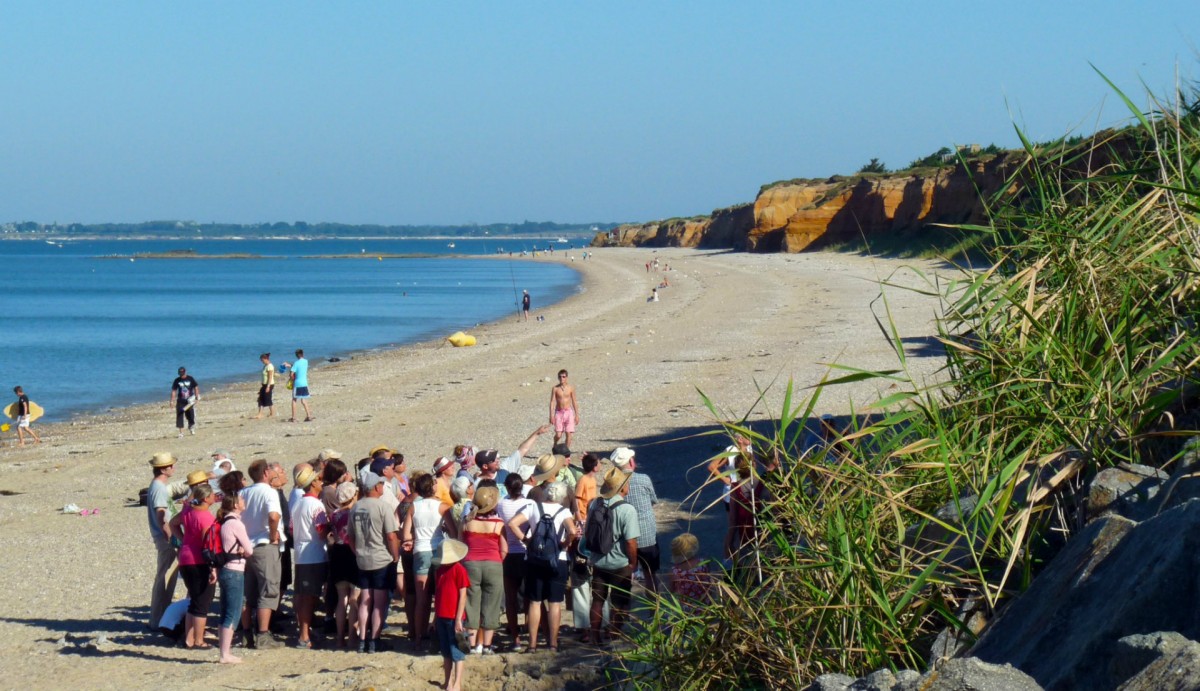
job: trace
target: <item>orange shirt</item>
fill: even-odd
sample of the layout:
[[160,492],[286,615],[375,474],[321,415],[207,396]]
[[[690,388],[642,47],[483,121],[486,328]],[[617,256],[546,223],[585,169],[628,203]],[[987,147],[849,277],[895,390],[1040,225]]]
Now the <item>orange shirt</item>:
[[589,473],[581,476],[577,482],[576,487],[576,496],[579,515],[579,521],[581,524],[586,521],[586,517],[588,506],[592,500],[598,496],[595,474]]
[[436,498],[448,507],[452,507],[454,503],[451,496],[448,483],[439,478],[435,483],[435,489],[434,498]]

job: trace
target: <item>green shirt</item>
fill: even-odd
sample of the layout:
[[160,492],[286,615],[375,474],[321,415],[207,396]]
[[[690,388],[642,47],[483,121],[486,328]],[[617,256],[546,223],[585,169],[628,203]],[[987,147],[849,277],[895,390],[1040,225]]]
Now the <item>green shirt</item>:
[[610,506],[618,501],[622,502],[611,510],[611,518],[610,522],[614,531],[614,541],[612,549],[594,562],[595,567],[607,571],[616,571],[628,566],[630,562],[626,547],[627,540],[639,538],[639,525],[637,512],[635,508],[618,495],[610,499],[595,499],[589,509],[589,517],[594,516],[593,512],[598,503],[603,503]]

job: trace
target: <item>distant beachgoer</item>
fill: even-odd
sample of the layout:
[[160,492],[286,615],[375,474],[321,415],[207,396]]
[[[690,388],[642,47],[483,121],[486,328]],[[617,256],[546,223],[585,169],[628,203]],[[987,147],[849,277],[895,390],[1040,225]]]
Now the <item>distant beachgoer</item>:
[[647,300],[647,302],[659,302],[658,290],[656,286],[652,291],[651,296]]
[[522,306],[524,321],[528,321],[531,304],[531,298],[527,290],[523,290]]
[[576,427],[581,421],[575,388],[569,383],[567,370],[563,369],[558,372],[558,382],[552,389],[550,400],[550,424],[554,425],[555,434],[553,443],[558,444],[561,437],[565,434],[567,447],[572,446],[573,437]]
[[275,384],[275,370],[273,365],[270,361],[270,353],[261,353],[260,360],[263,364],[263,369],[261,375],[261,384],[257,399],[258,409],[255,419],[261,419],[263,408],[268,409],[268,417],[274,417],[273,398],[273,391]]
[[178,376],[172,383],[169,402],[176,410],[176,426],[178,430],[178,437],[183,438],[185,417],[190,434],[195,434],[195,406],[199,399],[199,389],[198,384],[194,378],[187,374],[186,368],[181,366],[178,370]]
[[305,423],[315,419],[312,415],[308,401],[310,395],[308,379],[309,362],[305,359],[303,349],[296,349],[295,354],[297,359],[290,367],[291,372],[290,376],[293,386],[290,422],[296,422],[296,402],[300,402],[305,412]]
[[29,398],[24,392],[21,386],[15,386],[14,391],[17,397],[17,429],[19,440],[19,446],[25,446],[24,434],[27,430],[31,435],[36,443],[40,443],[40,438],[31,426],[30,417],[31,410]]

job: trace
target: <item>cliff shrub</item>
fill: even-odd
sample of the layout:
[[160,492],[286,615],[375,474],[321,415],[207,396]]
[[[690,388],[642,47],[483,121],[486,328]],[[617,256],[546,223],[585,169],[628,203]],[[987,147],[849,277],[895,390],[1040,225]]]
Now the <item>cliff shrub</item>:
[[[755,476],[769,490],[756,549],[739,558],[712,602],[688,606],[669,596],[646,603],[645,618],[620,656],[634,685],[659,688],[801,688],[826,671],[860,674],[881,667],[924,667],[932,635],[945,626],[963,628],[955,613],[967,597],[991,611],[1022,590],[1080,520],[1071,493],[1090,472],[1124,460],[1169,467],[1183,431],[1175,427],[1200,356],[1200,101],[1192,95],[1143,111],[1118,92],[1135,117],[1135,138],[1101,134],[1073,147],[1040,148],[1023,138],[1027,159],[1015,174],[1031,193],[989,205],[990,223],[966,229],[984,235],[989,268],[948,279],[929,275],[928,290],[944,300],[936,334],[946,348],[945,377],[925,385],[909,374],[906,353],[889,316],[886,289],[876,303],[878,324],[895,351],[897,366],[884,372],[837,366],[802,398],[788,383],[773,431],[758,434],[741,423],[724,424],[725,433],[750,437],[760,458],[780,460],[780,470]],[[888,394],[863,406],[826,444],[806,443],[804,425],[826,388],[861,380],[878,380]],[[700,394],[715,416],[723,417],[709,398]]]

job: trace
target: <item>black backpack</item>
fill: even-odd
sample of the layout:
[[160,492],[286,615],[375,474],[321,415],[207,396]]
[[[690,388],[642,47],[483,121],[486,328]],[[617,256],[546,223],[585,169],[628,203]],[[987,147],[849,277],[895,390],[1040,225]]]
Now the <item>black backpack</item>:
[[625,502],[619,499],[611,504],[602,499],[594,500],[588,510],[584,540],[584,544],[593,561],[598,560],[610,552],[617,541],[614,534],[613,517],[615,508]]
[[562,546],[555,525],[555,518],[567,509],[562,508],[552,516],[545,513],[542,502],[536,502],[541,516],[529,537],[527,545],[526,560],[530,565],[557,570],[559,566],[559,556]]

